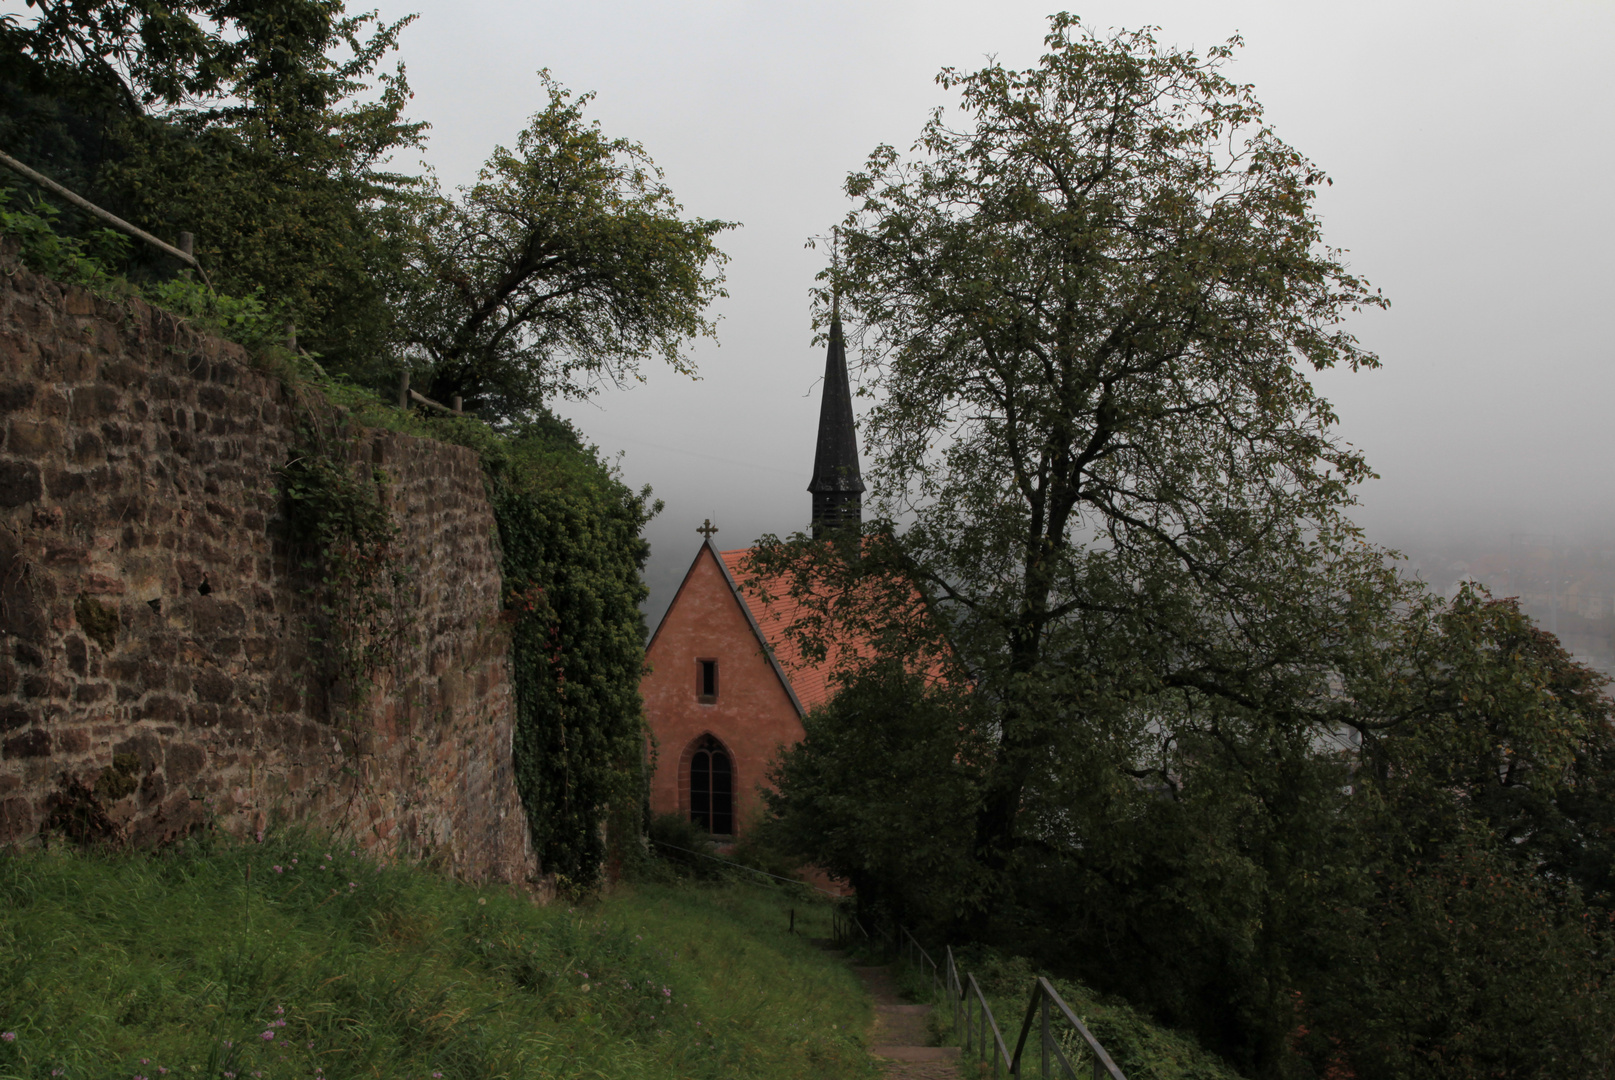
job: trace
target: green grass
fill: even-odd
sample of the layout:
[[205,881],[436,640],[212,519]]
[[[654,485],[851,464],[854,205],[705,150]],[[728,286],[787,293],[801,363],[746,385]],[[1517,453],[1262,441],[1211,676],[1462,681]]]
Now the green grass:
[[[757,1078],[873,1077],[863,1043],[870,1007],[850,971],[807,943],[807,935],[828,935],[828,911],[805,900],[743,884],[633,885],[590,905],[541,907],[501,889],[468,887],[411,867],[381,867],[300,833],[249,845],[203,840],[157,854],[86,854],[58,850],[0,856],[0,1036],[0,1078],[206,1077],[277,1080],[294,1077],[483,1080],[500,1077]],[[786,933],[791,906],[797,910],[798,936]]]

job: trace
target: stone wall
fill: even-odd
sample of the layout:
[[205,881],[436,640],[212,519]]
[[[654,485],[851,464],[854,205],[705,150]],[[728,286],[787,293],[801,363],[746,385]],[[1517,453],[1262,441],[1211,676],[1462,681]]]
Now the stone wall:
[[523,881],[537,876],[511,764],[513,703],[501,609],[498,543],[476,455],[466,449],[384,432],[363,433],[350,451],[384,470],[409,578],[408,640],[357,709],[336,708],[310,635],[309,572],[289,556],[277,471],[299,447],[299,426],[334,424],[338,414],[251,367],[244,351],[136,301],[110,301],[36,277],[0,251],[0,821],[0,845],[29,841],[57,814],[87,815],[135,844],[157,844],[210,821],[242,836],[292,820],[336,830],[384,856],[431,858],[464,877]]

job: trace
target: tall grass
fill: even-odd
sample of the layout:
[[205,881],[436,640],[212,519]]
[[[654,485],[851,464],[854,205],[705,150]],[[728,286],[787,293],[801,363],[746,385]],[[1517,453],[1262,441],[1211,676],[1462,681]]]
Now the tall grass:
[[[465,886],[412,867],[383,867],[307,834],[291,833],[249,845],[203,838],[157,854],[34,852],[0,857],[0,1078],[206,1077],[233,1080],[554,1077],[664,1078],[753,1077],[763,1080],[874,1076],[862,1043],[869,1007],[849,971],[808,944],[806,934],[828,934],[826,910],[802,900],[741,884],[639,885],[592,905],[539,907],[502,889]],[[790,906],[796,908],[798,935],[787,933]]]

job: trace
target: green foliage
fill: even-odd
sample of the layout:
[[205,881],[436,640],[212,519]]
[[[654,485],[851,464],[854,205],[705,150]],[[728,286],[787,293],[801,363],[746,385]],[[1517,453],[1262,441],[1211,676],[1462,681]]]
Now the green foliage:
[[399,528],[390,515],[387,491],[389,480],[382,470],[361,464],[351,433],[320,431],[308,428],[301,452],[281,469],[281,485],[287,500],[291,540],[301,568],[308,574],[317,616],[308,629],[334,705],[352,708],[364,700],[377,670],[392,659],[410,629],[405,593],[411,574],[397,546]]
[[[1612,844],[1611,709],[1602,681],[1506,604],[1466,592],[1447,604],[1398,578],[1386,554],[1363,543],[1346,514],[1368,465],[1339,439],[1307,370],[1376,364],[1339,325],[1350,311],[1384,302],[1324,244],[1313,203],[1324,174],[1267,128],[1252,91],[1221,74],[1237,41],[1202,54],[1161,47],[1148,32],[1095,37],[1061,14],[1038,67],[942,73],[941,85],[960,91],[964,124],[938,110],[909,157],[882,146],[846,185],[857,206],[840,227],[840,261],[825,273],[862,345],[876,520],[857,544],[765,539],[750,568],[792,582],[796,637],[810,656],[835,639],[868,641],[885,664],[918,672],[956,652],[976,722],[887,699],[866,731],[834,706],[783,761],[775,809],[801,849],[875,881],[864,892],[953,940],[987,941],[1130,1001],[1257,1077],[1607,1075]],[[871,693],[850,670],[846,693]]]
[[[644,621],[638,606],[646,592],[640,576],[649,548],[640,535],[644,523],[661,507],[644,491],[635,495],[569,426],[544,412],[541,419],[503,434],[469,418],[447,418],[424,423],[436,437],[470,446],[481,454],[499,534],[517,710],[514,753],[517,779],[543,869],[572,889],[587,890],[597,884],[611,844],[638,844],[644,787],[643,762],[645,731],[638,686],[643,663]],[[615,822],[610,839],[600,836],[608,818]]]
[[[1,126],[15,152],[115,213],[170,241],[183,229],[196,236],[197,254],[219,289],[233,295],[274,297],[277,324],[294,319],[301,342],[334,362],[364,368],[386,355],[392,316],[385,290],[401,260],[405,209],[424,189],[419,179],[387,170],[391,154],[421,145],[424,126],[402,118],[410,94],[401,67],[389,73],[380,68],[406,22],[375,26],[375,15],[346,16],[341,0],[279,0],[250,4],[208,0],[164,5],[53,3],[29,25],[7,15],[0,34],[17,48],[0,67],[0,91],[15,108]],[[165,274],[164,259],[138,247],[114,268],[136,280]]]
[[[272,832],[262,844],[239,845],[204,835],[157,854],[38,852],[0,857],[0,1032],[0,1077],[100,1076],[262,1076],[270,1080],[321,1074],[335,1080],[442,1075],[447,1080],[508,1076],[801,1080],[874,1076],[859,1039],[870,1010],[850,971],[808,944],[807,934],[826,934],[825,911],[749,887],[638,887],[581,910],[558,904],[541,907],[502,888],[474,888],[404,866],[385,866],[315,836]],[[787,905],[797,907],[800,935],[788,935]]]
[[16,190],[0,184],[0,233],[18,243],[21,260],[31,269],[65,283],[104,288],[114,279],[107,266],[120,264],[127,256],[129,242],[127,236],[110,229],[98,229],[82,237],[65,236],[56,228],[62,212],[36,195],[23,209],[12,209]]
[[894,665],[865,671],[843,686],[829,704],[806,716],[804,741],[781,751],[762,794],[772,815],[759,830],[767,842],[852,883],[862,910],[879,909],[914,927],[949,926],[974,898],[979,870],[968,857],[975,825],[984,731],[968,696],[932,686]]
[[188,230],[196,235],[197,254],[223,292],[273,297],[280,318],[295,320],[300,342],[332,363],[362,366],[386,351],[392,317],[384,290],[400,257],[403,214],[421,189],[419,179],[387,170],[392,153],[421,146],[423,126],[402,119],[410,93],[401,67],[391,73],[378,70],[407,21],[371,27],[375,16],[344,16],[340,0],[278,0],[269,4],[231,5],[229,26],[241,36],[215,98],[149,116],[128,116],[108,128],[119,155],[102,169],[102,180],[133,219],[160,235]]
[[218,293],[187,275],[180,275],[170,279],[143,284],[139,289],[140,295],[154,305],[184,317],[198,327],[253,349],[259,349],[282,343],[286,336],[285,321],[265,302],[261,287],[240,298]]
[[591,95],[574,98],[541,71],[548,104],[519,136],[515,152],[497,147],[474,185],[455,199],[435,199],[423,206],[404,284],[403,339],[420,353],[436,400],[447,401],[455,395],[496,417],[525,417],[553,395],[583,396],[602,380],[617,384],[639,378],[638,363],[657,354],[678,372],[694,374],[682,351],[686,339],[716,334],[703,310],[720,295],[724,258],[713,239],[734,223],[703,219],[685,220],[660,172],[638,143],[607,137],[582,115]]
[[183,317],[199,328],[260,351],[281,343],[285,334],[283,318],[263,300],[261,289],[241,298],[218,293],[185,273],[166,279],[146,279],[136,286],[120,275],[116,269],[127,261],[130,238],[112,229],[95,230],[81,237],[63,232],[61,211],[37,197],[24,209],[9,209],[15,191],[0,185],[0,233],[17,243],[22,262],[34,271],[64,283],[82,286],[109,296],[137,295],[155,306]]

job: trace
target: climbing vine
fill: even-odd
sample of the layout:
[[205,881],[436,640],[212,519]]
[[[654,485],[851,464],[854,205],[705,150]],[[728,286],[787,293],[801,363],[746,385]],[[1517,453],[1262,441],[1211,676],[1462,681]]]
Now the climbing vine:
[[640,530],[659,506],[650,503],[648,490],[636,495],[560,421],[547,420],[480,446],[503,551],[503,573],[517,711],[514,752],[516,775],[543,870],[578,889],[596,884],[611,840],[606,818],[637,820],[644,793],[642,766],[645,731],[639,691],[645,628],[639,605],[647,593],[640,577],[649,550]]
[[403,596],[410,577],[399,550],[397,528],[387,507],[389,479],[381,469],[359,465],[353,437],[323,438],[312,428],[305,432],[303,450],[281,469],[282,487],[287,500],[292,548],[298,567],[306,573],[314,612],[309,627],[310,644],[333,704],[352,709],[361,704],[373,685],[375,673],[396,654],[410,627]]

